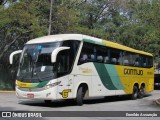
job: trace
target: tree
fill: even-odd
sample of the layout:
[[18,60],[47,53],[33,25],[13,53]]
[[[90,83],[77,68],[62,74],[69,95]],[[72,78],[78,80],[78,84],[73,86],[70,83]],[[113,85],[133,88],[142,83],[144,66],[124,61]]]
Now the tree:
[[[40,14],[39,8],[38,10],[39,5],[38,1],[32,2],[32,0],[23,0],[25,1],[17,2],[12,4],[10,3],[9,7],[3,6],[0,7],[0,52],[1,50],[0,57],[0,62],[1,66],[0,70],[3,75],[0,75],[1,77],[0,79],[7,79],[5,83],[7,86],[7,80],[11,79],[11,74],[7,75],[6,73],[10,73],[11,69],[13,69],[13,71],[17,70],[18,63],[11,67],[9,64],[9,54],[13,51],[24,48],[23,47],[25,42],[26,43],[29,40],[33,38],[45,35],[47,32],[47,28],[45,23],[48,23],[44,20],[46,19],[41,19],[39,18],[43,18],[43,14]],[[14,74],[16,73],[15,71]]]

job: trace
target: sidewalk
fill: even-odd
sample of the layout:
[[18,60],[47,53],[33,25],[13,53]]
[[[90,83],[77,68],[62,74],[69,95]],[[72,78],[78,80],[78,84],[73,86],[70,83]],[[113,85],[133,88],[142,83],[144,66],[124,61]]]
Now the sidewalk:
[[15,93],[15,91],[7,91],[3,90],[5,91],[1,90],[0,89],[0,94],[3,93]]

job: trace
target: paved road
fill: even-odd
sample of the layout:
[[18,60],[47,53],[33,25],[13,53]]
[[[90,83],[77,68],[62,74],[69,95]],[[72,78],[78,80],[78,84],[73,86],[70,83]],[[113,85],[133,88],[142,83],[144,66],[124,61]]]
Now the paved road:
[[[22,100],[17,99],[14,93],[0,93],[0,111],[19,111],[17,110],[24,111],[160,111],[160,106],[157,106],[153,101],[156,99],[160,98],[160,90],[155,90],[155,91],[149,94],[145,97],[142,99],[132,100],[128,99],[130,98],[125,96],[117,97],[119,96],[115,97],[100,98],[89,100],[85,100],[84,105],[82,106],[77,106],[71,101],[62,101],[52,102],[52,106],[48,106],[42,101]],[[84,120],[88,120],[95,119],[103,120],[110,119],[108,120],[115,119],[124,119],[115,117],[117,118],[95,117],[83,117]],[[38,120],[42,120],[51,119],[53,118],[44,118],[40,119],[36,119]],[[9,118],[5,119],[6,118],[0,118],[0,120],[9,120]],[[72,120],[73,119],[75,120],[75,118],[65,118],[65,120],[70,119]],[[132,119],[139,120],[139,118],[129,118]],[[29,119],[25,118],[28,120],[32,120],[30,117]],[[61,118],[57,118],[55,119],[61,120]],[[154,118],[154,120],[157,119],[157,120],[160,118]],[[18,119],[16,118],[11,118],[16,120]],[[62,116],[64,115],[59,115]],[[82,118],[77,118],[80,119]],[[143,119],[145,118],[140,118]]]

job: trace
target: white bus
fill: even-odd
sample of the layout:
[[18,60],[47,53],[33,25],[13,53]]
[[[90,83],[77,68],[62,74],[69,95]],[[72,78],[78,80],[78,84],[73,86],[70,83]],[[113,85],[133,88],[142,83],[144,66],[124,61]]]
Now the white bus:
[[[10,58],[10,63],[13,64],[13,56],[16,54],[21,53],[19,67],[17,75],[16,84],[16,94],[18,98],[25,99],[39,99],[43,100],[47,103],[51,103],[52,100],[69,99],[75,99],[78,105],[82,105],[84,97],[107,96],[120,95],[131,94],[132,98],[135,99],[138,97],[142,97],[147,92],[153,91],[154,72],[153,63],[153,56],[149,53],[132,49],[128,47],[104,40],[84,35],[78,34],[61,34],[57,35],[52,35],[38,38],[28,41],[24,46],[23,50],[19,50],[11,53]],[[137,62],[137,64],[133,64],[133,62]]]

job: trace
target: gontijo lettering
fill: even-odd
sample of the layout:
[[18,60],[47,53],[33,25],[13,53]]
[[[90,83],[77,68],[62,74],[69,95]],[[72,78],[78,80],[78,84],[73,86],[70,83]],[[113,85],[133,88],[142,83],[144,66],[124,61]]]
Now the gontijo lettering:
[[143,75],[143,70],[131,69],[129,69],[125,68],[124,70],[124,74],[127,75]]

